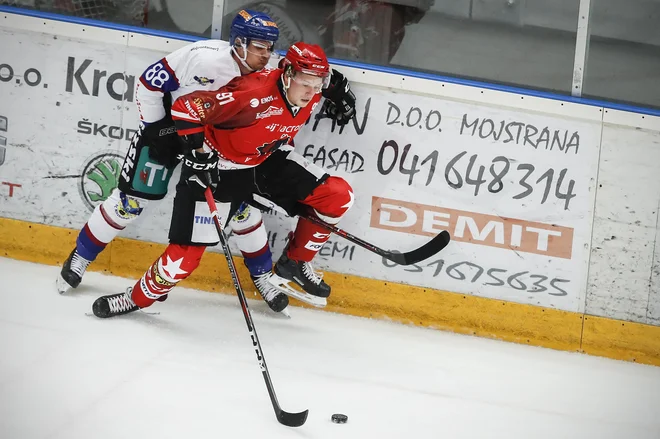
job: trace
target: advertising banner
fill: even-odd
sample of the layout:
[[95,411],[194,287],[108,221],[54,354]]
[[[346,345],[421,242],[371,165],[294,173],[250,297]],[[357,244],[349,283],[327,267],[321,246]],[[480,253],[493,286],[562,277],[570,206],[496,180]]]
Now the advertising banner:
[[[164,54],[116,45],[25,31],[0,30],[3,47],[0,56],[0,114],[5,122],[0,126],[0,157],[4,163],[0,171],[1,180],[12,186],[0,188],[0,216],[77,229],[83,225],[94,208],[108,196],[116,184],[131,139],[138,127],[138,115],[135,103],[135,84],[145,67]],[[139,226],[122,235],[161,242],[165,242],[169,225],[169,202],[154,203],[151,217],[145,227]],[[145,183],[156,177],[145,175]]]
[[[295,139],[296,151],[330,173],[344,177],[354,188],[355,205],[339,226],[352,234],[386,249],[407,251],[420,246],[442,230],[448,230],[453,240],[444,251],[414,266],[397,266],[334,235],[314,261],[322,269],[462,293],[574,311],[584,310],[584,305],[601,128],[598,123],[467,103],[355,84],[358,106],[357,118],[342,128],[317,111]],[[0,216],[76,229],[82,226],[95,206],[106,198],[116,183],[131,137],[138,125],[134,89],[142,70],[166,53],[29,32],[0,30],[3,46],[0,63]],[[123,236],[158,242],[167,242],[173,187],[179,176],[171,178],[169,196],[161,202],[154,203]],[[279,255],[296,220],[268,213],[266,220],[275,258]],[[144,176],[145,184],[158,178],[157,174]]]
[[338,240],[325,254],[342,254],[328,262],[334,270],[451,291],[575,311],[583,309],[590,242],[601,127],[598,123],[450,101],[432,97],[394,92],[373,87],[357,86],[358,114],[352,124],[340,128],[318,114],[296,139],[297,150],[313,162],[347,179],[355,190],[355,205],[340,225],[348,231],[386,248],[406,251],[421,245],[442,230],[449,230],[453,241],[442,253],[414,266],[397,266],[360,249]]

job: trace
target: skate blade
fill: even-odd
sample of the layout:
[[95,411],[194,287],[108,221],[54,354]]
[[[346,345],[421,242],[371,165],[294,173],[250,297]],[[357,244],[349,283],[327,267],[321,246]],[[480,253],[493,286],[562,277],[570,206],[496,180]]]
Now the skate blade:
[[326,298],[316,296],[294,289],[289,283],[290,281],[281,277],[274,273],[268,280],[272,285],[280,289],[288,296],[309,304],[313,306],[321,308],[326,306],[327,302]]
[[72,288],[62,277],[62,276],[58,274],[58,276],[56,280],[56,288],[59,294],[64,294],[70,291]]
[[[103,320],[114,319],[118,317],[120,317],[133,314],[134,313],[129,313],[117,316],[106,318],[97,317],[93,312],[85,312],[85,316],[98,318]],[[160,312],[156,311],[154,312],[150,312],[139,310],[142,314],[150,315],[153,316],[160,315]]]

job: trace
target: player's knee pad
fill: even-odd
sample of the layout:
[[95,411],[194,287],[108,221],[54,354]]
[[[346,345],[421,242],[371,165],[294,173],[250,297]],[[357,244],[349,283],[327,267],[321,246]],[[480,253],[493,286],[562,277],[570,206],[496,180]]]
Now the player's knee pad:
[[108,243],[122,230],[139,216],[148,203],[146,200],[128,195],[116,188],[115,188],[107,199],[101,204],[97,206],[87,223],[89,229],[96,239],[104,243]]
[[260,250],[267,241],[267,234],[263,222],[261,211],[251,206],[246,203],[242,203],[235,215],[231,219],[229,223],[235,237],[237,243],[242,252],[252,253]]
[[271,270],[272,266],[272,256],[268,244],[268,238],[261,212],[257,209],[243,202],[238,211],[231,219],[229,224],[233,232],[234,239],[242,254],[246,264],[251,274],[255,276],[265,273]]
[[[315,188],[313,192],[303,203],[310,205],[314,209],[314,213],[321,219],[330,224],[337,224],[352,206],[354,202],[354,198],[353,189],[347,181],[340,177],[329,176],[322,184]],[[314,200],[309,204],[307,200]]]

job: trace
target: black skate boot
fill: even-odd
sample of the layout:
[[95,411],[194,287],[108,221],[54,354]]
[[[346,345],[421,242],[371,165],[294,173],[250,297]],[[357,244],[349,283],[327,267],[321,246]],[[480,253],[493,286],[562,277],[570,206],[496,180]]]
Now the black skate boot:
[[273,275],[272,271],[258,276],[251,276],[253,283],[264,300],[273,311],[278,312],[282,312],[289,305],[289,300],[285,292],[269,281]]
[[92,262],[79,255],[76,248],[74,248],[64,263],[59,276],[56,282],[57,289],[60,294],[66,293],[73,288],[77,288],[81,282],[83,276],[88,266]]
[[322,280],[322,275],[314,271],[310,262],[297,261],[290,259],[286,256],[286,249],[275,265],[274,270],[279,277],[295,282],[299,286],[307,293],[314,296],[326,299],[330,294],[332,288]]
[[95,316],[102,318],[107,318],[129,313],[141,309],[135,305],[131,298],[132,287],[128,287],[126,291],[127,292],[103,296],[97,299],[93,304],[92,309]]

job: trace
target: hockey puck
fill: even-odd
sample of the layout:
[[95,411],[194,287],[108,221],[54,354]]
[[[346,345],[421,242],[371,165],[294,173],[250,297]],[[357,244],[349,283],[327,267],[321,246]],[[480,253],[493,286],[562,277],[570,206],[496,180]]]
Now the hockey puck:
[[331,417],[332,422],[335,423],[339,424],[343,424],[347,422],[348,418],[346,415],[342,414],[333,414]]

